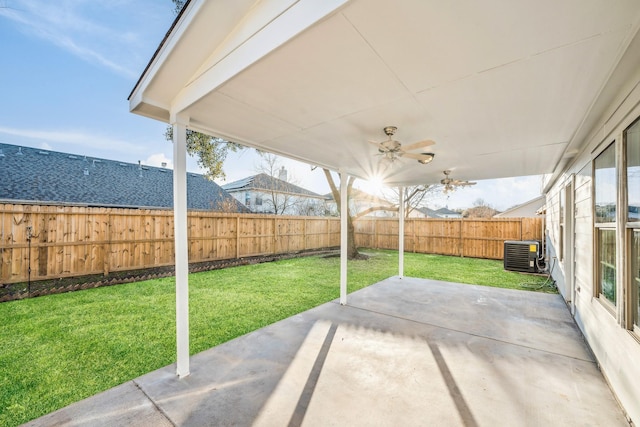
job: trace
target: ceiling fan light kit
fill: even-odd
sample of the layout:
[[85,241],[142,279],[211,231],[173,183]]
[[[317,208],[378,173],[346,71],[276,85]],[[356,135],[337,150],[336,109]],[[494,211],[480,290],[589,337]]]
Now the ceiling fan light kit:
[[423,156],[425,157],[422,159],[418,159],[417,161],[422,164],[427,164],[431,162],[434,159],[435,155],[434,153],[421,153],[422,157]]

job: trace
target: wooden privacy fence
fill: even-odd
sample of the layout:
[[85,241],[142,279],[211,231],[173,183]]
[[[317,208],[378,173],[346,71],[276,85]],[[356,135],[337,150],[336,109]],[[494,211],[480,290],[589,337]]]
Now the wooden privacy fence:
[[[0,283],[9,283],[88,275],[174,265],[173,211],[158,210],[21,205],[0,205]],[[339,220],[334,218],[274,216],[193,211],[188,213],[189,261],[195,263],[295,252],[339,246],[340,238]]]
[[[504,240],[542,240],[543,232],[543,217],[533,218],[452,219],[406,219],[405,224],[405,242],[404,249],[409,252],[451,255],[467,257],[493,259],[504,259]],[[356,235],[356,244],[360,247],[387,249],[397,249],[399,226],[397,219],[360,219],[355,223]]]
[[[0,205],[0,284],[109,273],[174,265],[173,211],[157,210],[21,205]],[[316,217],[301,217],[192,211],[188,213],[189,261],[195,263],[288,253],[336,247],[340,244],[340,224],[338,218]],[[541,219],[477,220],[450,220],[408,219],[405,223],[405,250],[409,251],[486,258],[502,259],[502,240],[541,239]],[[362,219],[356,222],[356,243],[362,247],[397,249],[398,219]]]

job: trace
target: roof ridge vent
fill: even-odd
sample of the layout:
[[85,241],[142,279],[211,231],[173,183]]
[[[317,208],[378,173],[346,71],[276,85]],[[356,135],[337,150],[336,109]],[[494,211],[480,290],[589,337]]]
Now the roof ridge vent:
[[78,156],[74,155],[68,155],[68,158],[71,159],[78,159]]
[[47,151],[40,150],[39,152],[38,150],[38,154],[44,155],[48,155],[51,154]]

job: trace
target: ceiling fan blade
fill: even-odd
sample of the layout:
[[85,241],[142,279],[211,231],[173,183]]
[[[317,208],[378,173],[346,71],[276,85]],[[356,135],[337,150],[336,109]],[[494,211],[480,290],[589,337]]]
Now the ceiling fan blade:
[[435,142],[431,140],[423,140],[425,141],[421,141],[410,144],[402,147],[402,150],[406,152],[407,151],[411,151],[416,149],[425,147],[430,146],[435,144]]
[[410,153],[402,151],[397,155],[407,158],[418,160],[427,160],[434,157],[433,156],[432,154],[428,154]]

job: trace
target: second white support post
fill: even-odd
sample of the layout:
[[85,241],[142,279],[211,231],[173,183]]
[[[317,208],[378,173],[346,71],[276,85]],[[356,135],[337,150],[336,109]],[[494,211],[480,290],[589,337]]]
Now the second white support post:
[[177,375],[182,378],[190,374],[189,357],[189,297],[188,274],[188,239],[187,216],[187,184],[186,161],[186,125],[176,122],[173,126],[173,160],[174,164],[173,179],[173,192],[175,255],[176,305],[177,362]]
[[398,274],[401,279],[404,277],[404,219],[405,215],[404,196],[404,188],[399,186],[399,208],[398,212],[399,218],[398,254],[399,270]]
[[340,172],[340,238],[341,236],[340,245],[340,305],[347,305],[347,271],[348,249],[348,230],[347,221],[348,211],[347,188],[348,175],[344,172]]

